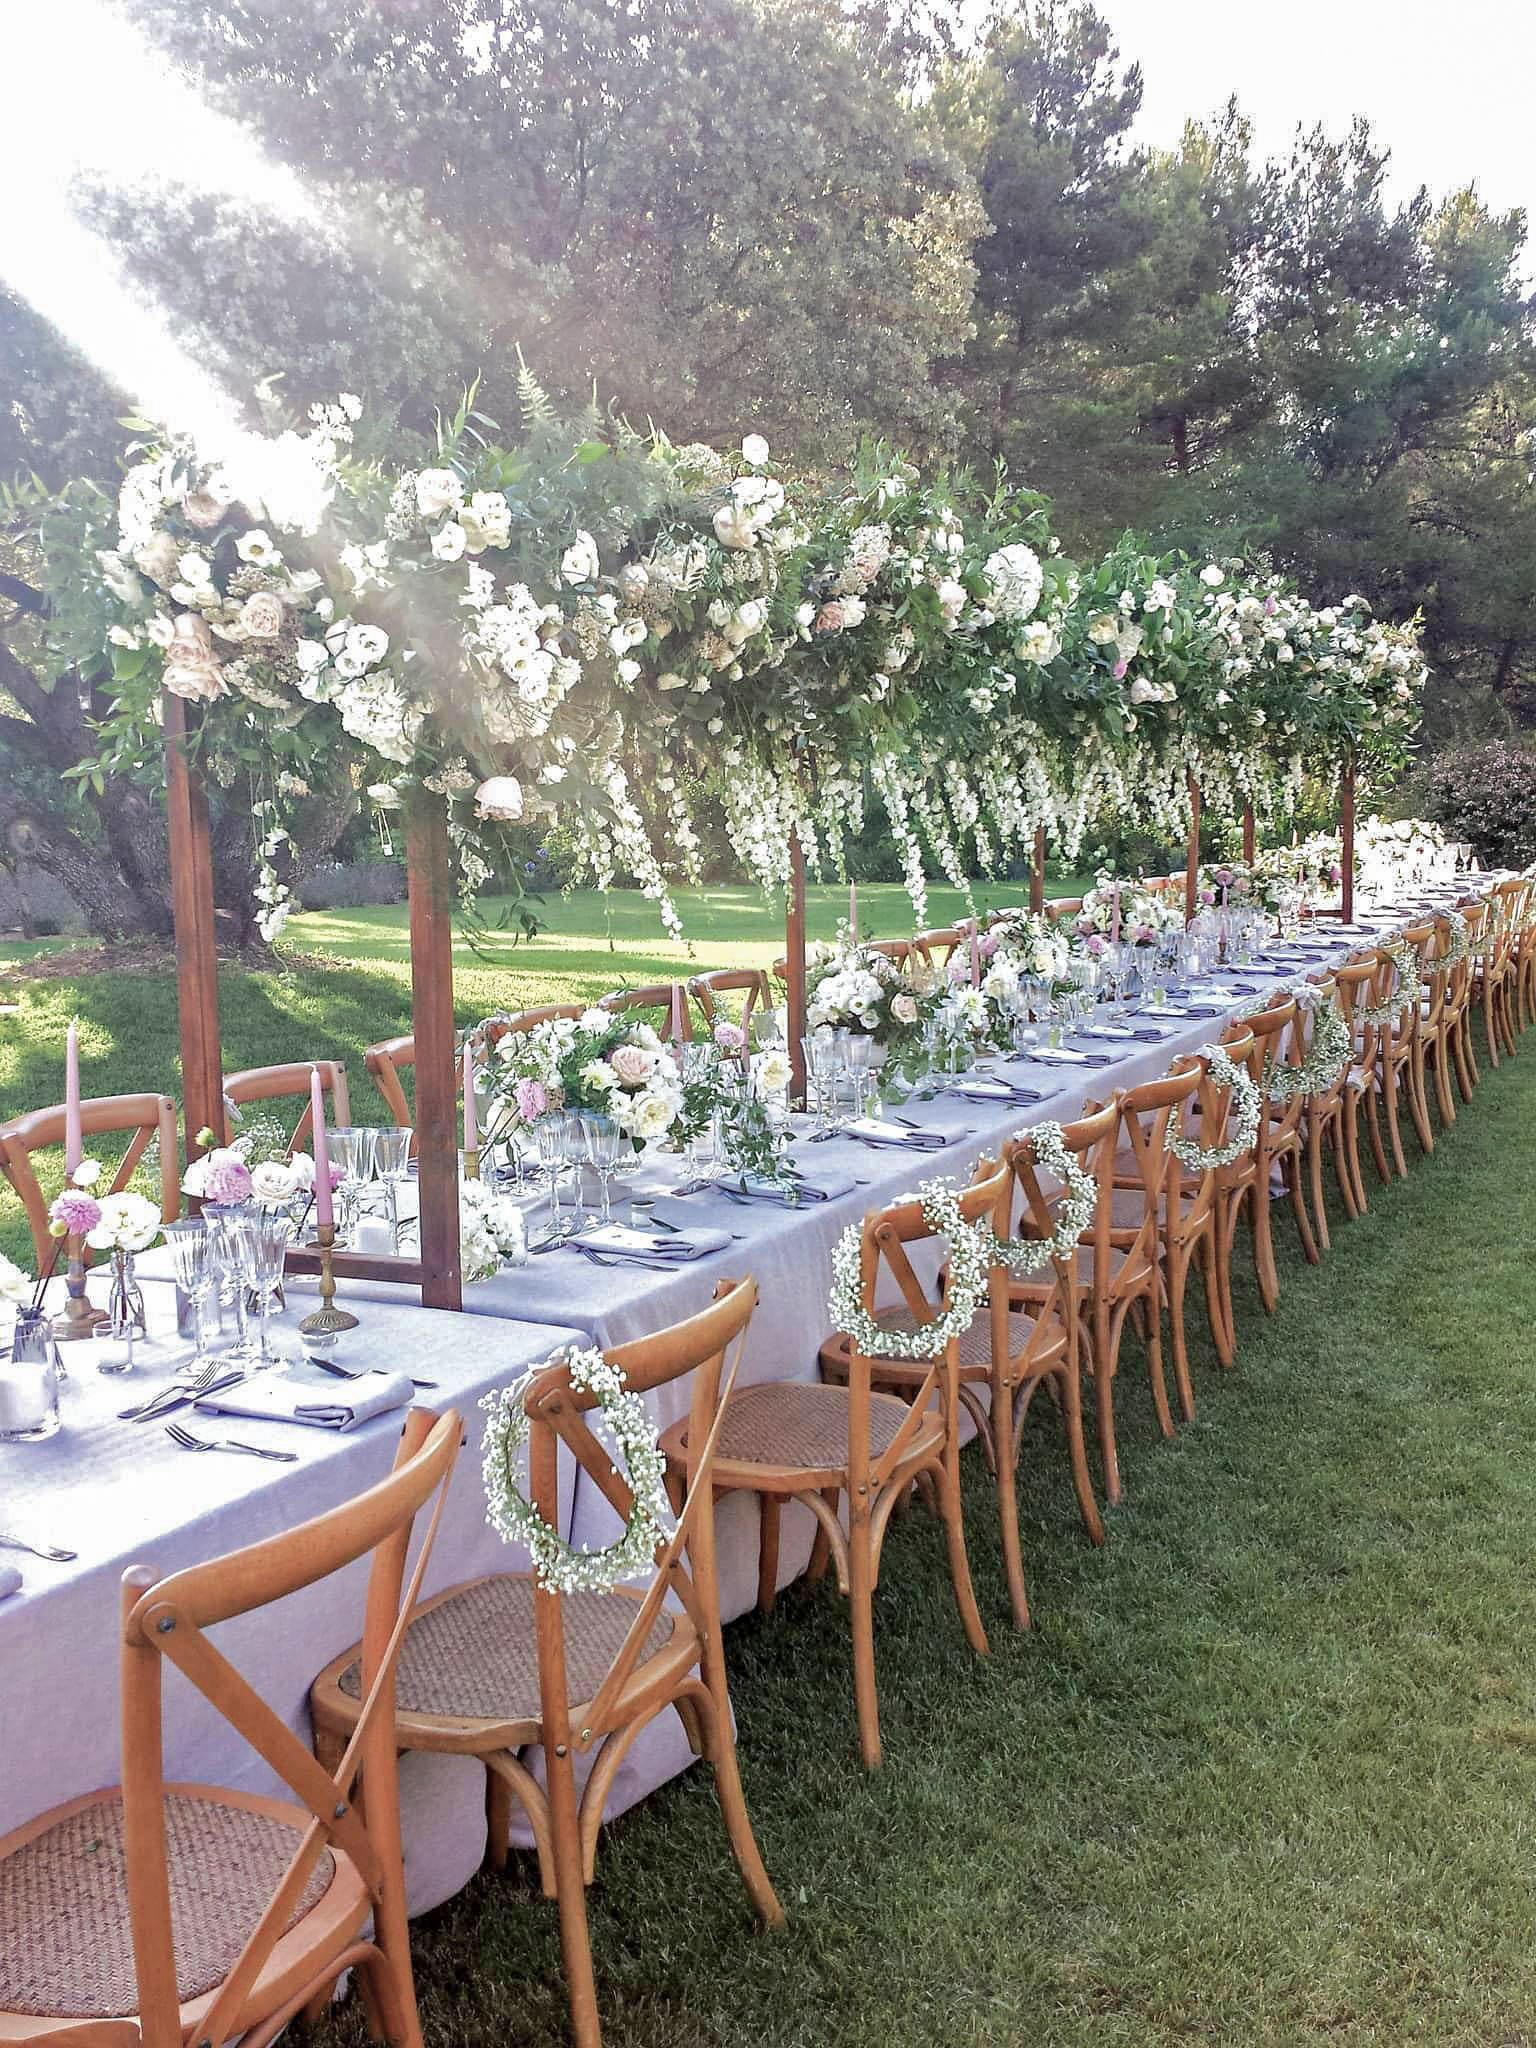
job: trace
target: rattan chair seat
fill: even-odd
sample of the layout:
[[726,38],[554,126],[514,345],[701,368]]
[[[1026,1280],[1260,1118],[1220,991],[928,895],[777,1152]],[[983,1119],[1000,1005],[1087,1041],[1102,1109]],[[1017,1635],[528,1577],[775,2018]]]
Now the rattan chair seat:
[[[722,1469],[731,1466],[788,1468],[795,1471],[834,1474],[846,1470],[849,1459],[849,1394],[843,1387],[812,1382],[769,1382],[737,1390],[727,1403],[717,1447],[717,1483],[729,1476]],[[885,1453],[910,1416],[908,1405],[895,1396],[873,1393],[870,1399],[870,1456],[876,1460]],[[911,1448],[932,1451],[943,1435],[936,1415],[926,1423]]]
[[[417,1716],[496,1722],[537,1721],[541,1714],[534,1612],[537,1588],[531,1575],[505,1573],[456,1588],[420,1610],[407,1631],[397,1672],[397,1721]],[[568,1592],[563,1595],[568,1698],[574,1703],[589,1701],[602,1684],[634,1619],[633,1601],[622,1594]],[[677,1625],[673,1614],[662,1611],[646,1638],[641,1663],[669,1647]],[[354,1660],[337,1677],[340,1690],[355,1700],[360,1692],[360,1665]]]
[[[123,2017],[136,2013],[138,2000],[128,1912],[121,1795],[114,1789],[43,1828],[0,1863],[0,2012],[68,2019]],[[184,2005],[223,1983],[282,1878],[309,1816],[295,1807],[293,1824],[209,1797],[169,1790],[164,1799],[178,1993]],[[315,1868],[289,1928],[314,1909],[333,1881],[337,1861],[326,1851]]]
[[[957,1355],[962,1377],[970,1381],[988,1381],[992,1367],[990,1314],[983,1304],[967,1330],[957,1339]],[[872,1379],[894,1385],[919,1385],[928,1370],[928,1361],[913,1361],[897,1358],[887,1359],[871,1354]],[[830,1340],[821,1347],[820,1362],[824,1376],[840,1382],[847,1379],[850,1341],[842,1336]],[[1011,1356],[1020,1357],[1034,1337],[1036,1318],[1019,1310],[1008,1317]],[[917,1317],[902,1304],[875,1310],[876,1321],[893,1331],[910,1332],[918,1327]]]

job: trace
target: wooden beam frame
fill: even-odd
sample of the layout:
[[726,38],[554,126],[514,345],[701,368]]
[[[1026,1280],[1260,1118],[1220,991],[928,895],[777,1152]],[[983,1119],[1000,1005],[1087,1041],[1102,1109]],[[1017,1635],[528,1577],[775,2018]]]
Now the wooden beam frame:
[[1341,916],[1344,923],[1353,922],[1354,896],[1355,841],[1355,761],[1350,757],[1345,762],[1341,776],[1340,797],[1341,872]]
[[1045,827],[1042,823],[1036,827],[1030,879],[1029,907],[1032,913],[1042,913],[1045,897],[1046,836]]
[[[459,1233],[457,1083],[453,1011],[451,866],[443,805],[422,791],[407,815],[407,837],[413,1012],[416,1058],[420,1258],[401,1259],[337,1251],[332,1268],[339,1278],[385,1279],[420,1286],[424,1306],[457,1309],[462,1305]],[[227,1139],[222,1073],[212,859],[205,788],[189,747],[192,734],[184,701],[166,692],[164,715],[171,892],[176,950],[184,1128],[189,1159],[198,1155],[197,1133],[206,1126],[220,1145]],[[311,1274],[320,1268],[317,1253],[295,1246],[286,1257],[288,1271]]]
[[1201,791],[1196,779],[1192,773],[1188,779],[1188,790],[1191,818],[1186,857],[1185,892],[1186,925],[1192,922],[1195,915],[1198,898],[1198,875],[1200,855]]
[[792,1101],[803,1107],[806,1100],[806,1078],[804,1048],[807,1003],[806,996],[806,893],[804,852],[798,829],[792,829],[789,844],[790,872],[786,903],[786,955],[787,1031],[791,1068]]

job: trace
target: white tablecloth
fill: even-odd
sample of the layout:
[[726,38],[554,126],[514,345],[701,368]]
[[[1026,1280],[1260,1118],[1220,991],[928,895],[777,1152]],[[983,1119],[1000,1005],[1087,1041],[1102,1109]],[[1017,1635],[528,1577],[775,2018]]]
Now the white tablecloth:
[[[907,1107],[926,1126],[952,1135],[941,1152],[872,1150],[846,1138],[799,1147],[806,1172],[854,1176],[860,1184],[840,1200],[797,1207],[735,1206],[719,1193],[659,1200],[667,1220],[734,1233],[725,1250],[673,1271],[593,1266],[574,1252],[554,1251],[465,1290],[465,1318],[422,1310],[394,1283],[342,1283],[362,1327],[343,1341],[345,1362],[401,1366],[441,1383],[423,1402],[458,1405],[469,1427],[428,1590],[522,1563],[483,1523],[476,1398],[579,1334],[606,1346],[649,1333],[706,1305],[722,1277],[753,1274],[762,1295],[742,1360],[742,1381],[815,1378],[835,1244],[847,1226],[931,1176],[961,1177],[1013,1132],[1044,1119],[1070,1120],[1086,1102],[1157,1077],[1174,1058],[1218,1037],[1227,1014],[1240,1015],[1321,963],[1240,972],[1258,990],[1231,1003],[1223,1016],[1180,1019],[1161,1043],[1133,1043],[1106,1068],[1010,1063],[998,1071],[1041,1094],[1037,1104],[1002,1108],[949,1098]],[[80,1550],[79,1563],[60,1567],[25,1559],[26,1590],[0,1606],[0,1833],[48,1805],[116,1777],[116,1581],[130,1561],[170,1568],[213,1555],[293,1522],[358,1490],[387,1468],[398,1424],[384,1417],[344,1437],[242,1422],[237,1429],[302,1451],[299,1465],[284,1467],[176,1451],[158,1431],[110,1421],[150,1379],[98,1379],[87,1348],[74,1347],[64,1433],[43,1447],[0,1446],[0,1523]],[[476,1866],[484,1843],[479,1770],[462,1759],[417,1757],[406,1760],[407,1872],[413,1911],[456,1891]],[[360,1574],[343,1587],[299,1597],[280,1634],[254,1623],[230,1631],[258,1687],[301,1727],[309,1682],[330,1656],[360,1633]],[[166,1721],[170,1772],[258,1788],[267,1783],[261,1764],[232,1752],[232,1738],[186,1696],[173,1696]],[[756,1598],[757,1509],[749,1496],[731,1496],[719,1508],[722,1613],[731,1619]],[[628,1753],[608,1809],[619,1812],[691,1760],[675,1716],[664,1715]],[[566,1534],[594,1544],[612,1540],[615,1519],[594,1488],[580,1480],[561,1508]],[[784,1514],[780,1584],[803,1571],[814,1529],[809,1513],[793,1506]],[[688,1391],[684,1383],[652,1398],[660,1426],[685,1413]],[[1322,929],[1338,957],[1372,940]],[[314,1281],[290,1280],[297,1307],[306,1306]],[[1404,908],[1376,918],[1377,935],[1403,922]],[[140,1260],[144,1274],[165,1273],[164,1252]]]

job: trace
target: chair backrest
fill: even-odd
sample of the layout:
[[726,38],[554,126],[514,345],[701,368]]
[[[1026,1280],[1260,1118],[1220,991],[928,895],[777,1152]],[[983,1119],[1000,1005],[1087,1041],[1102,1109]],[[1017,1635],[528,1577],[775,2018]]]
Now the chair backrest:
[[687,992],[698,1004],[704,1023],[706,1035],[712,1034],[717,1022],[736,1021],[722,1016],[716,998],[722,995],[744,993],[744,1001],[739,1020],[742,1028],[750,1034],[750,1024],[754,1009],[770,1010],[774,1005],[772,984],[766,971],[752,967],[716,971],[693,977],[687,983]]
[[[870,1457],[870,1403],[872,1388],[872,1355],[849,1343],[849,1475],[855,1498],[870,1499],[907,1455],[920,1430],[923,1415],[937,1396],[948,1429],[958,1426],[958,1341],[951,1338],[937,1357],[927,1361],[923,1380],[912,1393],[907,1415],[883,1451]],[[915,1243],[932,1241],[936,1235],[919,1198],[910,1198],[864,1216],[860,1244],[860,1303],[866,1314],[874,1315],[884,1273],[892,1280],[914,1322],[924,1327],[938,1320],[944,1308],[915,1273],[908,1248]],[[955,1190],[961,1219],[969,1225],[985,1219],[996,1230],[1006,1230],[1013,1178],[1010,1168],[982,1158],[968,1186]],[[989,1273],[989,1290],[1006,1282],[1006,1268]]]
[[[1024,1130],[1003,1146],[1003,1163],[1010,1176],[1001,1215],[995,1227],[999,1236],[1048,1244],[1058,1228],[1060,1186],[1048,1168],[1042,1180],[1035,1130]],[[1056,1284],[1045,1300],[1030,1309],[1034,1324],[1026,1343],[1024,1359],[1052,1347],[1065,1331],[1069,1363],[1074,1370],[1078,1356],[1080,1323],[1075,1300],[1076,1256],[1069,1257],[1045,1256],[1038,1271],[1050,1267]],[[1090,1117],[1070,1126],[1072,1141],[1063,1133],[1064,1147],[1088,1173],[1102,1137],[1113,1143],[1119,1114],[1113,1105],[1099,1114],[1099,1131]],[[1015,1344],[1006,1279],[989,1287],[994,1360],[1008,1356]],[[1092,1243],[1092,1222],[1083,1242]],[[1096,1179],[1095,1216],[1099,1205]]]
[[1376,1063],[1379,1034],[1378,1027],[1367,1019],[1366,1012],[1374,1001],[1380,971],[1375,952],[1353,955],[1345,962],[1332,968],[1330,974],[1337,1000],[1348,1022],[1353,1050],[1352,1065],[1367,1075],[1373,1071]]
[[[179,1216],[181,1204],[175,1104],[167,1097],[151,1093],[85,1099],[80,1110],[82,1137],[127,1135],[128,1144],[108,1185],[110,1192],[122,1192],[132,1177],[152,1139],[158,1140],[161,1211],[167,1221]],[[57,1247],[49,1232],[48,1203],[36,1176],[32,1155],[65,1144],[66,1111],[62,1104],[35,1110],[0,1125],[0,1167],[23,1205],[40,1270],[52,1261]]]
[[[675,1529],[655,1550],[655,1574],[600,1684],[593,1691],[580,1729],[570,1728],[563,1595],[548,1588],[535,1609],[540,1691],[546,1741],[588,1750],[615,1725],[619,1703],[669,1593],[681,1603],[701,1637],[721,1653],[712,1474],[720,1423],[739,1361],[739,1351],[727,1370],[727,1354],[744,1336],[759,1297],[753,1279],[720,1281],[711,1306],[679,1324],[604,1352],[605,1361],[622,1373],[627,1389],[640,1396],[692,1374],[685,1455],[686,1479],[673,1501]],[[634,1506],[634,1492],[586,1421],[596,1396],[571,1386],[569,1363],[561,1359],[533,1376],[522,1397],[529,1424],[529,1498],[543,1518],[559,1526],[559,1450],[562,1445],[624,1521]]]
[[[143,2034],[147,2041],[180,2041],[161,1737],[162,1662],[171,1662],[284,1782],[313,1816],[268,1905],[199,2024],[198,2037],[221,2043],[247,2030],[249,1993],[297,1910],[321,1856],[333,1846],[351,1859],[376,1898],[400,1901],[402,1892],[394,1720],[394,1678],[399,1649],[421,1583],[462,1432],[459,1416],[412,1410],[391,1475],[349,1502],[256,1545],[161,1579],[144,1567],[130,1568],[123,1580],[122,1687],[123,1808],[128,1899]],[[329,1772],[214,1645],[207,1630],[315,1584],[371,1553],[362,1650],[361,1711],[341,1763]],[[402,1599],[408,1549],[416,1515],[436,1495],[433,1518]],[[359,1775],[366,1775],[367,1819],[353,1796]]]
[[945,969],[956,952],[968,946],[973,926],[967,922],[948,927],[933,929],[917,933],[912,944],[925,960],[941,971]]
[[[1250,1036],[1253,1045],[1246,1061],[1249,1073],[1262,1090],[1268,1069],[1299,1059],[1298,1028],[1303,1011],[1293,997],[1277,995],[1264,1009],[1241,1017],[1235,1027]],[[1297,1094],[1278,1107],[1270,1107],[1266,1097],[1255,1146],[1259,1170],[1266,1173],[1269,1158],[1299,1127],[1304,1099]]]
[[[393,1124],[401,1128],[414,1126],[414,1111],[406,1095],[401,1078],[401,1070],[414,1067],[414,1036],[405,1034],[370,1046],[365,1053],[365,1065],[386,1104]],[[411,1150],[415,1150],[415,1134],[413,1129]]]
[[659,1029],[664,1037],[668,1035],[674,995],[676,995],[682,1037],[685,1042],[692,1040],[692,1018],[686,983],[662,983],[643,987],[613,991],[601,999],[596,1007],[616,1014],[637,1009],[660,1010],[663,1014]]
[[[1096,1238],[1096,1286],[1101,1293],[1112,1300],[1125,1286],[1135,1285],[1135,1272],[1156,1257],[1159,1231],[1193,1230],[1202,1224],[1214,1201],[1214,1173],[1207,1169],[1192,1191],[1183,1187],[1184,1167],[1168,1148],[1170,1126],[1177,1115],[1187,1137],[1195,1137],[1194,1112],[1199,1109],[1198,1139],[1205,1148],[1220,1142],[1209,1134],[1225,1128],[1225,1110],[1209,1083],[1203,1062],[1191,1055],[1180,1059],[1167,1074],[1123,1092],[1118,1098],[1122,1136],[1140,1183],[1144,1206],[1140,1225],[1121,1224],[1116,1234],[1125,1260],[1118,1272],[1097,1262],[1104,1255]],[[1207,1109],[1216,1121],[1207,1126]]]
[[1070,917],[1074,917],[1082,910],[1084,898],[1060,898],[1049,900],[1043,905],[1043,915],[1052,922],[1057,922]]
[[303,1108],[288,1138],[289,1150],[307,1147],[311,1134],[311,1072],[318,1069],[323,1093],[330,1098],[332,1123],[342,1127],[351,1123],[347,1078],[343,1062],[320,1058],[246,1070],[224,1077],[223,1090],[226,1103],[238,1110],[255,1103],[284,1098],[299,1098]]

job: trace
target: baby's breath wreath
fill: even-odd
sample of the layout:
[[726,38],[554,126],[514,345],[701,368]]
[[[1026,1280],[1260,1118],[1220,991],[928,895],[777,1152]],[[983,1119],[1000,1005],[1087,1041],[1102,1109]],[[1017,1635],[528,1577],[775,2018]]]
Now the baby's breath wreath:
[[1404,1013],[1418,1004],[1421,992],[1420,956],[1416,947],[1400,943],[1385,949],[1397,970],[1398,980],[1395,988],[1382,1002],[1366,1007],[1363,1013],[1364,1022],[1372,1025],[1393,1027]]
[[[527,1549],[540,1584],[551,1593],[606,1592],[653,1569],[657,1547],[667,1540],[669,1505],[663,1483],[665,1466],[653,1423],[640,1397],[626,1388],[623,1375],[595,1347],[562,1351],[512,1384],[484,1395],[480,1404],[487,1414],[483,1469],[488,1522],[504,1540]],[[598,1416],[625,1467],[634,1502],[623,1534],[615,1544],[595,1550],[570,1545],[543,1518],[521,1490],[518,1479],[519,1462],[531,1430],[523,1401],[531,1378],[564,1358],[573,1388],[596,1395]]]
[[1061,1124],[1047,1121],[1029,1130],[1035,1161],[1062,1182],[1063,1194],[1057,1214],[1057,1227],[1050,1237],[1042,1239],[1000,1239],[986,1226],[988,1249],[993,1259],[1017,1273],[1035,1273],[1046,1261],[1069,1260],[1093,1219],[1097,1204],[1097,1183],[1065,1146]]
[[848,1225],[833,1252],[833,1283],[829,1299],[829,1314],[835,1328],[864,1356],[924,1360],[940,1357],[948,1344],[969,1330],[986,1285],[991,1258],[989,1233],[964,1221],[956,1191],[942,1179],[923,1181],[918,1191],[924,1217],[934,1232],[946,1238],[950,1248],[946,1303],[936,1320],[910,1331],[886,1327],[864,1309],[860,1299],[862,1227],[858,1224]]
[[1471,950],[1470,935],[1466,917],[1462,912],[1453,909],[1442,913],[1451,935],[1450,949],[1436,965],[1447,970],[1453,969],[1468,958]]
[[1236,1118],[1236,1133],[1226,1145],[1206,1151],[1197,1140],[1181,1137],[1181,1112],[1176,1109],[1168,1125],[1165,1146],[1190,1172],[1201,1173],[1231,1166],[1252,1147],[1257,1133],[1262,1104],[1260,1088],[1246,1069],[1237,1065],[1223,1048],[1211,1044],[1200,1048],[1200,1057],[1206,1062],[1211,1078],[1219,1088],[1230,1090]]
[[1309,987],[1305,995],[1301,990],[1293,991],[1298,1002],[1314,1012],[1315,1021],[1311,1043],[1305,1057],[1295,1065],[1275,1061],[1266,1068],[1264,1083],[1269,1102],[1279,1108],[1297,1098],[1312,1099],[1325,1095],[1335,1086],[1352,1058],[1353,1048],[1349,1022],[1336,1002],[1328,1001],[1326,1008],[1320,1007],[1321,990]]

